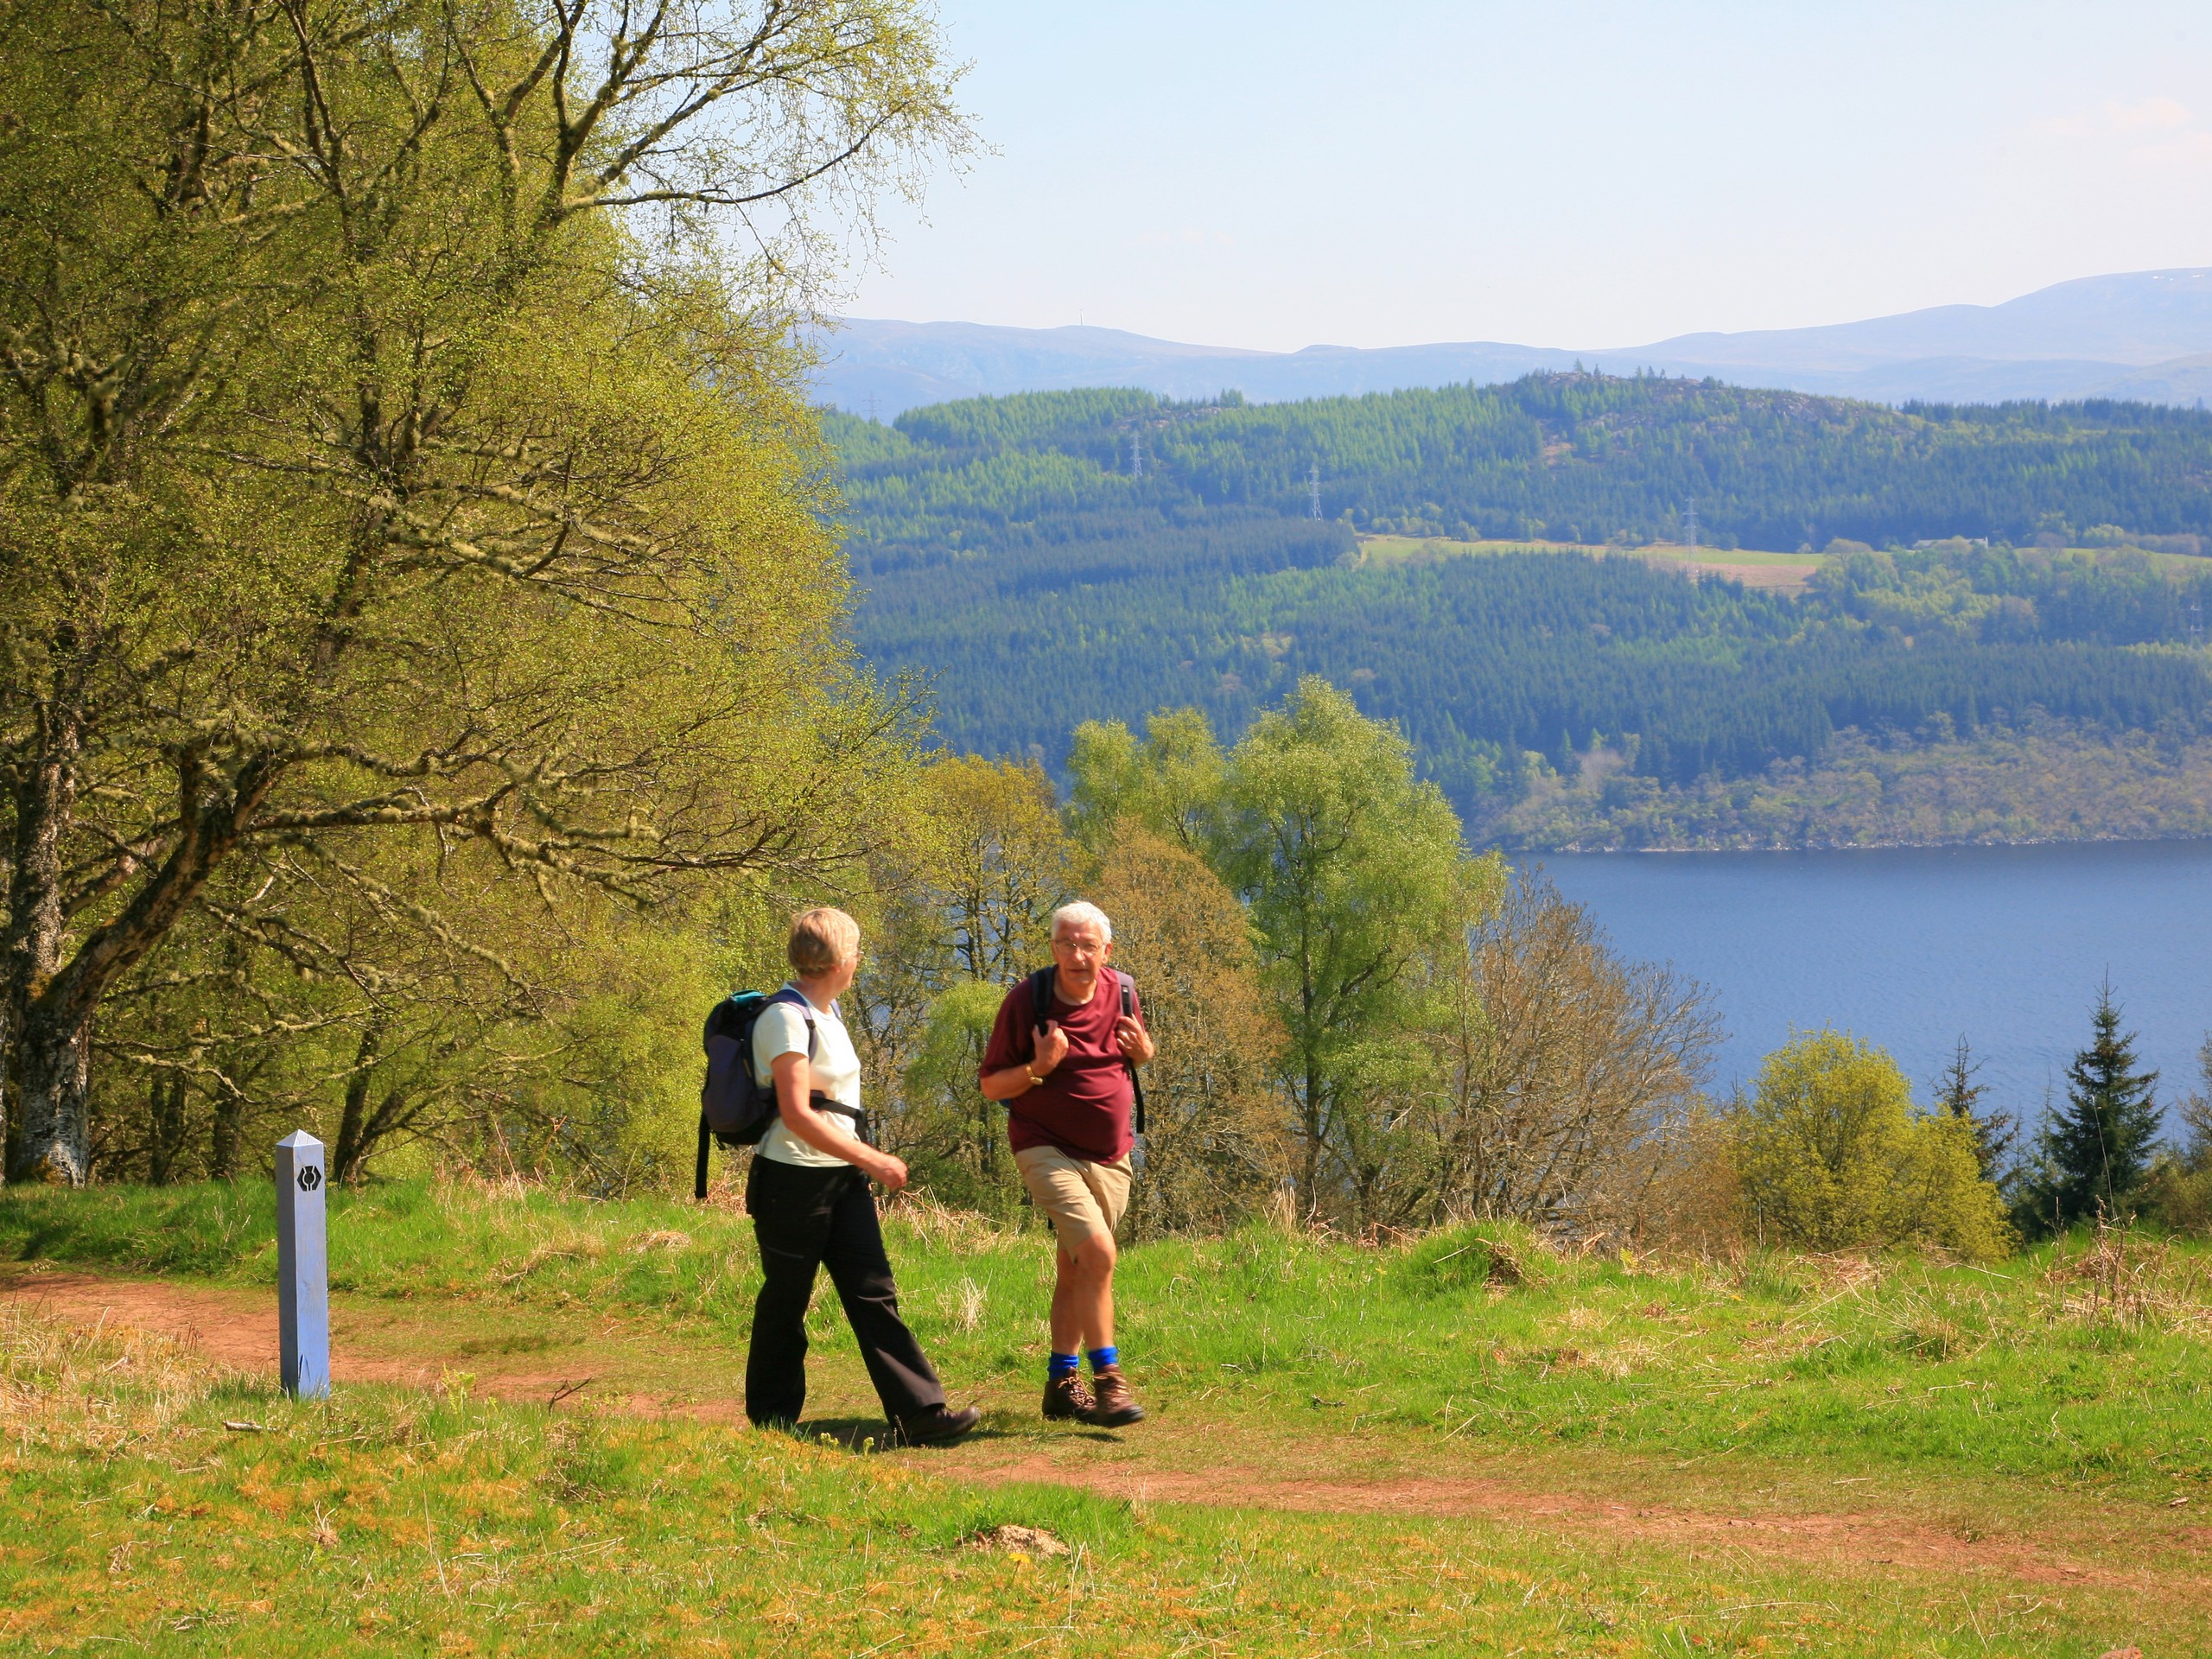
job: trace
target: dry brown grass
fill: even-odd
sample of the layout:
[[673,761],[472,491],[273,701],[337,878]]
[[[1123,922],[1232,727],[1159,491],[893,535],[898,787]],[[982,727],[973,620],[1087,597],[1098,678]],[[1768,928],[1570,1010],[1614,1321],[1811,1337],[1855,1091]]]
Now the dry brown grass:
[[168,1432],[181,1414],[204,1401],[228,1374],[168,1338],[125,1327],[84,1326],[27,1301],[0,1304],[0,1442],[12,1443],[20,1452],[32,1446],[113,1456]]
[[590,1262],[605,1255],[607,1243],[598,1235],[570,1228],[561,1228],[554,1237],[542,1237],[517,1265],[509,1268],[504,1262],[495,1275],[502,1285],[513,1286],[550,1263],[561,1261]]
[[2052,1319],[2134,1332],[2157,1327],[2176,1335],[2212,1330],[2212,1312],[2202,1261],[2178,1254],[2170,1238],[2148,1243],[2140,1236],[2101,1223],[2088,1247],[2072,1256],[2062,1253],[2046,1270],[2043,1281],[2053,1296]]
[[943,1249],[955,1256],[976,1255],[1002,1246],[1011,1239],[1014,1230],[981,1212],[950,1206],[927,1193],[909,1188],[881,1205],[886,1229],[903,1230],[921,1244]]

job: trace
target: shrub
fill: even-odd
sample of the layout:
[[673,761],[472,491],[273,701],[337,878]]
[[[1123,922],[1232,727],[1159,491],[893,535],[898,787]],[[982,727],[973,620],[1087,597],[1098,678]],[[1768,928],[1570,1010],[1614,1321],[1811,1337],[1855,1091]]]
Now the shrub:
[[1937,1245],[1975,1259],[2006,1254],[2013,1241],[1996,1187],[1980,1176],[1971,1125],[1945,1115],[1924,1115],[1914,1107],[1908,1082],[1887,1052],[1825,1028],[1795,1039],[1764,1061],[1752,1097],[1738,1108],[1734,1124],[1735,1159],[1748,1219],[1764,1242],[1826,1250],[1919,1243]]

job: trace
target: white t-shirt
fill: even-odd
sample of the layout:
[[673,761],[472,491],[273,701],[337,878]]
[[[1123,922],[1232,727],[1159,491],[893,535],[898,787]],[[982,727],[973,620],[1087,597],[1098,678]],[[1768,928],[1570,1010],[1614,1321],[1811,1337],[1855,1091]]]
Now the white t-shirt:
[[[861,1105],[861,1063],[835,1002],[828,1010],[812,1010],[816,1035],[810,1063],[810,1090],[856,1109]],[[764,1088],[773,1086],[773,1060],[786,1053],[809,1054],[809,1036],[804,1011],[791,1001],[779,1001],[762,1010],[753,1027],[753,1051],[756,1081]],[[849,1168],[849,1161],[824,1153],[802,1141],[778,1117],[759,1142],[758,1154],[777,1162],[808,1167]],[[835,1113],[823,1116],[833,1131],[851,1135],[851,1120]]]

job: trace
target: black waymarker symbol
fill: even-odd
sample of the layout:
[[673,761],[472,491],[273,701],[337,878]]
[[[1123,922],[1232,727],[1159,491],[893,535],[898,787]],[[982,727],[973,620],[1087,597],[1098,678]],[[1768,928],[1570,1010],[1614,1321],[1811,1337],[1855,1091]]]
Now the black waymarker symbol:
[[312,1192],[321,1185],[323,1172],[317,1166],[309,1164],[300,1170],[297,1178],[298,1185],[302,1191]]

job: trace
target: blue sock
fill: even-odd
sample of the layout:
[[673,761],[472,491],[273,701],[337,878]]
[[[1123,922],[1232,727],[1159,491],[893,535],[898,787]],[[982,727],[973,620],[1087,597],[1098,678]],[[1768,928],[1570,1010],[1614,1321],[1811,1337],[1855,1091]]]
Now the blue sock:
[[1048,1381],[1058,1381],[1075,1374],[1079,1370],[1080,1358],[1078,1355],[1052,1352],[1048,1359]]
[[1117,1348],[1113,1344],[1089,1351],[1089,1357],[1094,1373],[1117,1363]]

